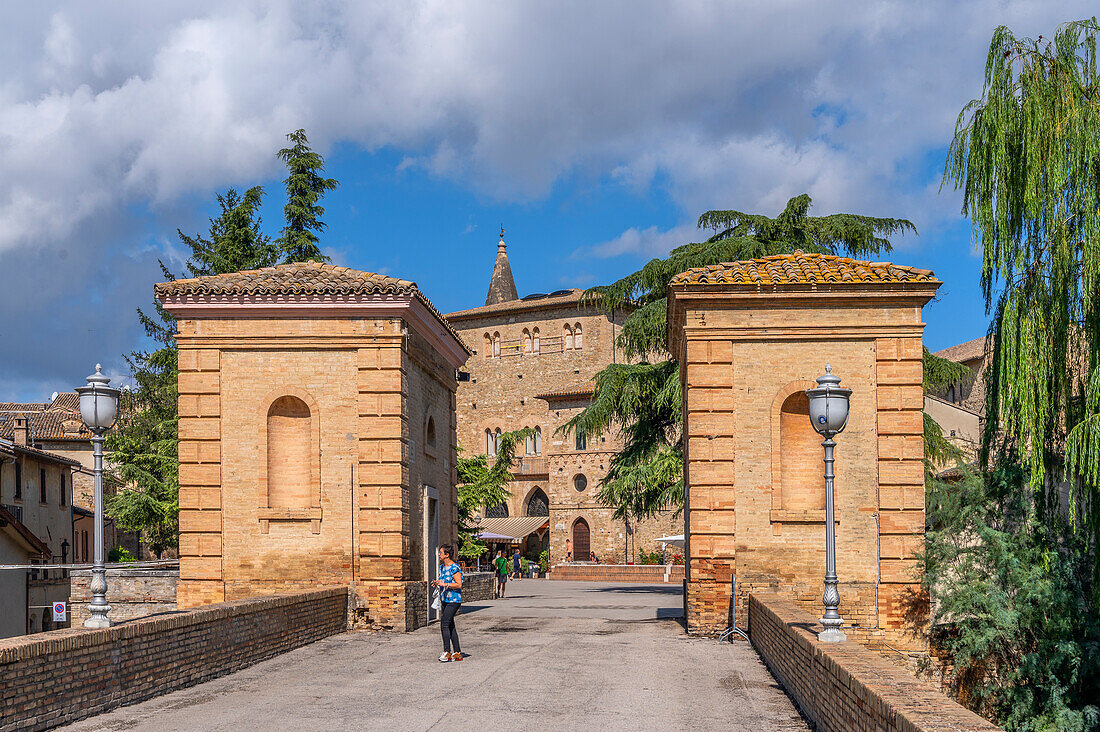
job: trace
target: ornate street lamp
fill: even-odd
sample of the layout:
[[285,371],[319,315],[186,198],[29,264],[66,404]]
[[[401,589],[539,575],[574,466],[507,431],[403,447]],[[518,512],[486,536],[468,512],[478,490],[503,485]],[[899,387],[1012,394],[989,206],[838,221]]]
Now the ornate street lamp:
[[809,415],[813,428],[825,438],[822,444],[825,450],[826,528],[826,566],[823,601],[826,610],[820,621],[824,629],[818,635],[818,639],[825,642],[838,642],[846,640],[845,634],[841,631],[842,619],[838,612],[839,598],[835,559],[835,541],[833,449],[836,445],[832,437],[843,431],[847,423],[851,390],[840,386],[840,379],[831,373],[831,365],[826,365],[826,373],[816,380],[818,387],[805,391],[809,401]]
[[94,470],[94,559],[90,586],[92,597],[89,607],[89,616],[84,622],[84,626],[90,628],[106,628],[112,625],[107,615],[111,608],[106,600],[107,583],[104,562],[102,464],[104,433],[115,423],[120,390],[108,386],[110,379],[101,374],[101,364],[96,364],[96,374],[87,377],[87,386],[75,388],[79,396],[81,416],[84,423],[93,434]]

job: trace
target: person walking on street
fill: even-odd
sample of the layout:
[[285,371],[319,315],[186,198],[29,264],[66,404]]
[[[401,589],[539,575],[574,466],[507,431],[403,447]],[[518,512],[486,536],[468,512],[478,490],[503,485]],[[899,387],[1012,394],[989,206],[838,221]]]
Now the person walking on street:
[[513,554],[513,566],[514,574],[515,578],[521,578],[521,555],[518,547]]
[[503,598],[505,595],[506,584],[508,579],[507,559],[504,557],[503,552],[498,550],[497,555],[493,562],[497,578],[497,598]]
[[439,658],[439,662],[461,661],[464,657],[460,649],[459,640],[454,620],[460,608],[462,600],[462,574],[460,566],[453,560],[454,548],[448,544],[440,547],[439,552],[440,563],[438,577],[432,584],[440,589],[442,606],[440,624],[444,649]]

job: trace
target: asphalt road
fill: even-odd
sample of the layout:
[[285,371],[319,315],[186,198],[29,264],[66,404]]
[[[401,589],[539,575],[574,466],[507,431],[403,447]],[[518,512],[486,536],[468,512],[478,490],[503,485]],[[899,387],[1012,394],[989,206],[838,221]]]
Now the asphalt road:
[[539,580],[512,580],[508,599],[465,606],[457,621],[466,661],[443,664],[436,660],[442,648],[437,624],[409,634],[344,633],[296,650],[228,676],[83,721],[64,729],[92,731],[257,730],[459,730],[546,729],[649,730],[716,729],[764,732],[809,728],[746,641],[724,644],[686,636],[680,621],[680,586],[613,585]]

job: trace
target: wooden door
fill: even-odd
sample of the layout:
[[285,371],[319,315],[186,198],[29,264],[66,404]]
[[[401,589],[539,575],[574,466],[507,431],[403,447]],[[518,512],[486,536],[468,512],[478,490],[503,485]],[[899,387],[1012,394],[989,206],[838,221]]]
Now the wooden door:
[[573,526],[573,539],[574,561],[588,561],[591,555],[590,540],[590,530],[586,521],[582,518],[576,521]]

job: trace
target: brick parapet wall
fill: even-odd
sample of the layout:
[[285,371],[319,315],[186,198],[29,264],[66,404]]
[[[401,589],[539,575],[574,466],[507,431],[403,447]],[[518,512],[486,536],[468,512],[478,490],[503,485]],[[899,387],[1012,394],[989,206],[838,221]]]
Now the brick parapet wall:
[[0,732],[19,730],[43,730],[225,675],[276,655],[345,630],[348,598],[347,588],[331,588],[296,594],[224,603],[159,617],[133,621],[102,630],[70,629],[0,640]]
[[920,681],[857,642],[825,643],[818,642],[815,635],[821,628],[814,618],[792,602],[773,595],[754,595],[749,598],[749,632],[752,644],[773,674],[817,729],[826,731],[869,730],[888,732],[909,732],[951,730],[956,732],[996,730],[996,726],[941,694],[929,684]]
[[475,602],[494,599],[496,584],[495,574],[491,572],[464,572],[462,592],[463,603]]
[[[179,578],[179,569],[132,569],[120,567],[107,569],[108,601],[111,606],[110,617],[114,623],[176,610],[177,586]],[[88,605],[91,599],[90,584],[91,570],[74,570],[71,575],[70,613],[72,627],[79,627],[88,616]]]
[[631,582],[657,584],[670,583],[681,584],[684,579],[684,567],[680,565],[612,565],[560,564],[553,567],[548,576],[553,580],[607,582]]

